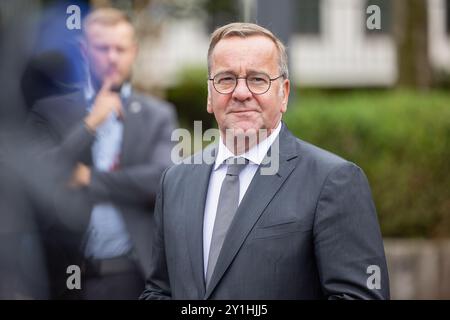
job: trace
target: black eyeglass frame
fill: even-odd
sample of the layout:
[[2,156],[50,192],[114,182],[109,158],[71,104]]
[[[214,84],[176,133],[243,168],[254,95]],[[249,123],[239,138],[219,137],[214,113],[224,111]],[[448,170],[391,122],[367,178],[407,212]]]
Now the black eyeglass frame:
[[213,86],[216,91],[220,94],[224,94],[224,95],[233,93],[236,88],[238,84],[238,79],[245,79],[245,82],[248,89],[252,94],[257,95],[261,95],[266,93],[270,90],[272,82],[282,77],[285,78],[284,74],[280,74],[279,76],[272,78],[268,75],[264,73],[260,73],[258,74],[263,74],[267,76],[269,81],[269,83],[268,87],[265,92],[257,93],[253,92],[250,88],[248,84],[248,75],[245,77],[237,77],[234,75],[232,76],[235,76],[235,84],[233,88],[233,89],[228,92],[225,93],[220,91],[216,88],[214,78],[223,73],[219,73],[214,76],[215,77],[209,78],[208,79],[209,81],[213,81]]

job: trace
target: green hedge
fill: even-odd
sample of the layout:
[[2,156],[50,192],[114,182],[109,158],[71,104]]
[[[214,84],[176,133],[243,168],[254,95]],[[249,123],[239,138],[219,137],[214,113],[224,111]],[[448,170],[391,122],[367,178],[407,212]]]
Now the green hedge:
[[383,235],[394,237],[450,237],[450,92],[432,92],[424,93],[399,91],[360,92],[356,91],[336,94],[298,93],[296,103],[291,103],[284,118],[290,129],[300,138],[322,147],[358,164],[367,174],[377,208]]
[[[450,237],[450,91],[433,91],[425,93],[402,91],[355,91],[338,92],[310,91],[296,93],[297,102],[292,101],[284,118],[289,127],[297,136],[358,164],[366,173],[370,182],[384,236],[401,237]],[[206,112],[207,83],[206,68],[189,68],[181,74],[179,84],[168,91],[168,99],[176,105],[181,126],[192,129],[193,120],[203,120],[203,130],[216,125],[214,117]]]
[[207,94],[207,71],[205,68],[193,66],[189,68],[182,70],[178,77],[179,80],[177,85],[172,87],[167,90],[167,100],[175,105],[179,119],[180,127],[187,128],[192,130],[194,121],[202,121],[203,126],[203,130],[205,130],[215,126],[215,121],[214,116],[206,112]]

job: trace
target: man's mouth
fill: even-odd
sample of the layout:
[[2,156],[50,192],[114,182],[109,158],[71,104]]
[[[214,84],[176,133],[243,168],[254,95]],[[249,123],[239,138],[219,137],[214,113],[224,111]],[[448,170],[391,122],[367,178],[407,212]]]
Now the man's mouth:
[[235,109],[237,110],[233,110],[229,111],[229,113],[240,114],[244,114],[248,113],[257,112],[257,110],[253,109]]
[[119,70],[114,68],[110,68],[112,69],[108,69],[106,73],[109,76],[114,76],[119,75]]

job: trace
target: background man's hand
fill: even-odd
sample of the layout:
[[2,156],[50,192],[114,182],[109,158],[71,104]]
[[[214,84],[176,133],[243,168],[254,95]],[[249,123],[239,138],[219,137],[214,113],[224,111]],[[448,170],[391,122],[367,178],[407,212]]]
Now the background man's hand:
[[94,130],[107,119],[107,118],[113,111],[118,117],[122,117],[122,105],[120,97],[118,93],[110,90],[112,85],[111,81],[107,79],[98,93],[95,100],[91,111],[87,117],[85,118],[85,122],[89,129]]
[[88,186],[90,183],[91,171],[89,167],[81,163],[78,163],[72,175],[72,177],[69,183],[70,188],[71,187],[81,187]]

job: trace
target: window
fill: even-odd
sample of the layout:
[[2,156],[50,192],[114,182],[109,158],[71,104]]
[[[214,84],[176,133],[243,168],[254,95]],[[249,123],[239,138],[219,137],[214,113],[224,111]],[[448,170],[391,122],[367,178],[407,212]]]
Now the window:
[[371,30],[365,27],[366,34],[371,35],[383,34],[387,34],[391,33],[392,25],[392,9],[393,11],[391,0],[367,0],[366,5],[364,9],[365,21],[370,15],[366,13],[366,9],[371,5],[377,5],[380,9],[381,29],[375,29]]
[[241,20],[239,13],[239,1],[221,0],[205,0],[204,3],[204,7],[209,16],[208,23],[208,29],[211,33],[218,27],[222,26],[228,23],[235,22]]
[[321,0],[299,0],[295,2],[296,7],[295,9],[298,14],[294,21],[295,25],[295,29],[297,33],[305,35],[320,35],[320,10]]

